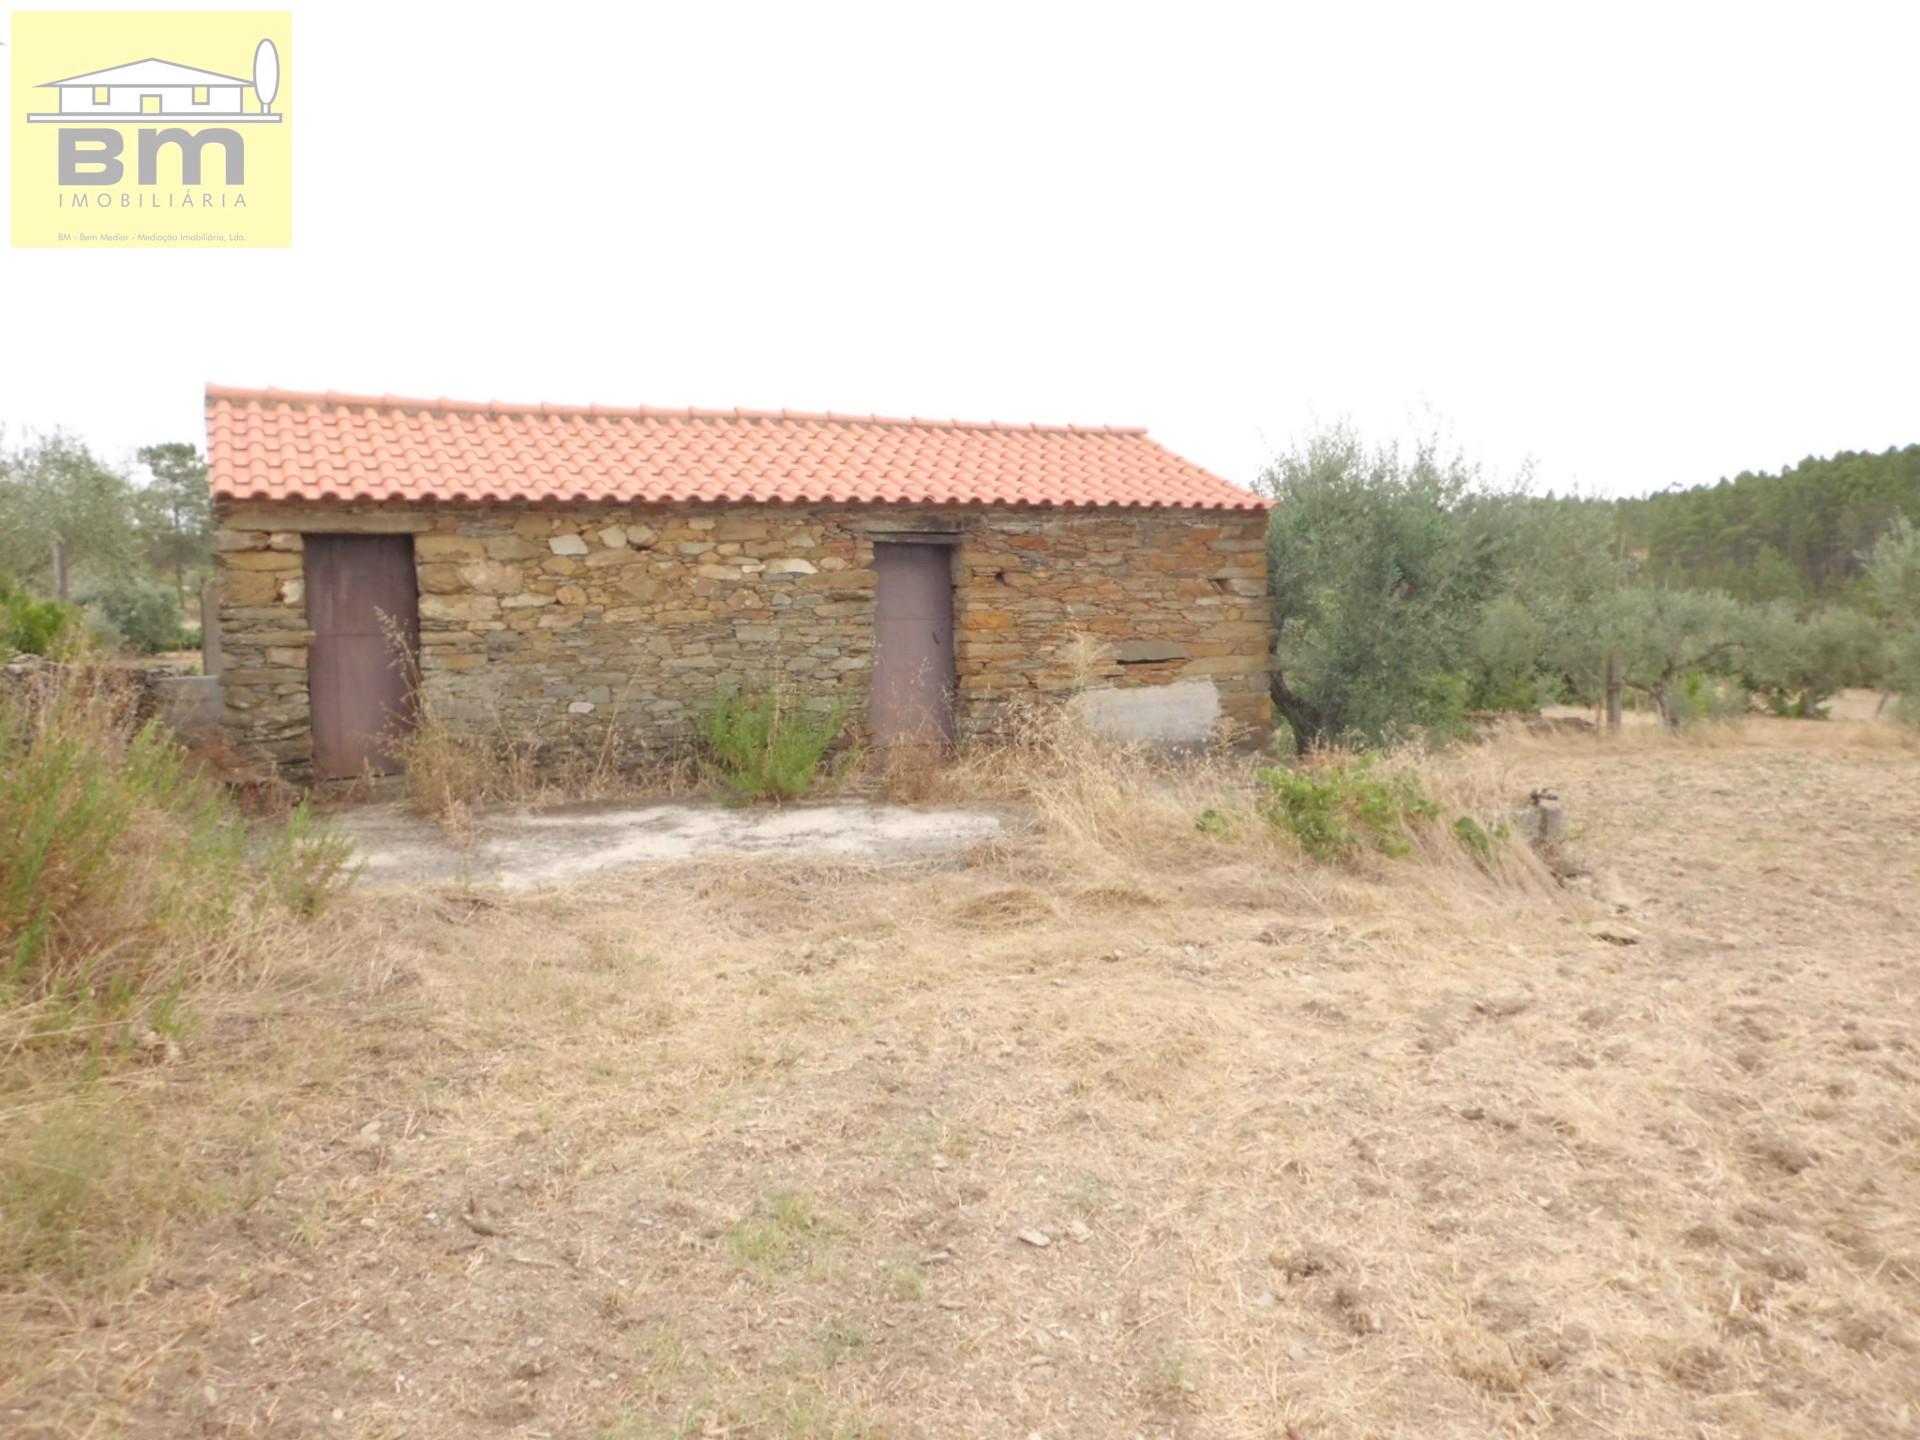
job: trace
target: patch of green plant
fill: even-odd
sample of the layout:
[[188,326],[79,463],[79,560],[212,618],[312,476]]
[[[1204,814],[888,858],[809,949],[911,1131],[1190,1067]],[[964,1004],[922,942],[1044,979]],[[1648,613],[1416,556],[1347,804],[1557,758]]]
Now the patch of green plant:
[[137,1280],[147,1248],[143,1235],[156,1215],[205,1211],[214,1200],[176,1146],[146,1126],[124,1108],[78,1090],[14,1116],[0,1139],[0,1281],[27,1275],[46,1275],[118,1289]]
[[898,1261],[888,1267],[884,1277],[886,1290],[894,1298],[907,1301],[916,1301],[925,1297],[929,1284],[928,1272],[922,1267],[909,1261]]
[[1209,807],[1202,812],[1196,821],[1196,828],[1200,833],[1216,838],[1226,838],[1231,835],[1233,827],[1229,818],[1224,812],[1215,807]]
[[317,911],[327,893],[347,878],[351,849],[304,809],[296,810],[258,856],[249,849],[247,823],[224,788],[195,769],[178,740],[157,720],[135,725],[130,696],[113,676],[73,667],[0,690],[0,922],[0,989],[48,997],[67,991],[108,1002],[118,995],[169,987],[205,957],[222,950],[223,936],[244,908],[280,905],[304,915]]
[[1381,774],[1370,756],[1318,769],[1265,768],[1256,772],[1263,791],[1257,806],[1265,820],[1291,835],[1307,854],[1319,860],[1336,860],[1367,850],[1397,858],[1412,849],[1411,822],[1438,814],[1415,774]]
[[797,1379],[767,1393],[761,1404],[761,1424],[769,1433],[792,1440],[872,1440],[877,1432],[871,1422],[857,1413],[849,1413],[826,1395],[817,1382]]
[[126,647],[142,655],[198,646],[199,636],[183,627],[177,597],[172,591],[147,580],[131,576],[118,576],[83,590],[77,598],[90,615],[95,616],[103,633],[118,637]]
[[68,630],[73,611],[70,607],[54,600],[36,600],[25,592],[0,584],[0,659],[19,653],[46,657],[58,648],[58,643]]
[[1508,838],[1510,831],[1505,821],[1498,822],[1489,829],[1471,816],[1461,815],[1454,822],[1453,831],[1462,844],[1484,868],[1491,866],[1495,846]]
[[268,839],[262,858],[262,876],[278,902],[294,914],[307,917],[318,914],[329,897],[359,873],[353,842],[314,814],[306,800],[302,800]]
[[847,699],[837,698],[824,709],[809,707],[777,688],[757,693],[721,692],[696,716],[695,731],[711,777],[727,795],[738,800],[793,800],[805,795],[824,778],[837,778],[851,757],[850,752],[828,777],[823,777],[822,767],[841,736],[851,707]]
[[735,1226],[729,1236],[729,1248],[738,1262],[765,1271],[782,1271],[800,1264],[819,1225],[814,1209],[805,1196],[794,1192],[779,1192]]

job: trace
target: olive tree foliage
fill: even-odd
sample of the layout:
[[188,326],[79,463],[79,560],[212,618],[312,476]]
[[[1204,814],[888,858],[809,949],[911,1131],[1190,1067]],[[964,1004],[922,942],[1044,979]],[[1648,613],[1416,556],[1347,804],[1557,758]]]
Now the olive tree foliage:
[[[1702,715],[1743,713],[1756,693],[1778,714],[1816,717],[1841,686],[1871,682],[1882,666],[1879,632],[1867,616],[1838,606],[1805,615],[1791,599],[1749,604],[1722,590],[1680,588],[1634,574],[1612,507],[1605,502],[1530,494],[1522,483],[1498,484],[1429,441],[1410,451],[1370,447],[1338,428],[1277,459],[1260,484],[1276,502],[1268,539],[1277,649],[1271,696],[1301,750],[1331,742],[1385,743],[1417,732],[1440,738],[1458,729],[1467,710],[1529,710],[1552,698],[1598,699],[1612,663],[1626,688],[1647,698],[1671,727]],[[1920,544],[1909,525],[1889,537],[1879,570],[1888,612],[1913,616],[1904,633],[1920,633]],[[1920,680],[1920,640],[1912,657]]]
[[1744,652],[1750,638],[1743,607],[1725,592],[1623,586],[1602,597],[1555,637],[1554,659],[1572,674],[1596,677],[1603,674],[1610,655],[1618,663],[1624,687],[1649,698],[1668,725],[1678,727],[1686,712],[1684,685],[1695,673],[1729,673]]
[[1877,684],[1884,672],[1884,638],[1873,619],[1861,611],[1832,605],[1803,618],[1789,601],[1748,608],[1740,680],[1746,689],[1758,695],[1774,714],[1804,718],[1825,718],[1827,701],[1845,686]]
[[1519,486],[1490,483],[1477,468],[1427,439],[1406,453],[1394,446],[1368,447],[1349,430],[1335,427],[1275,459],[1258,483],[1276,503],[1269,530],[1269,567],[1277,650],[1270,695],[1301,750],[1333,742],[1383,743],[1416,732],[1442,736],[1459,726],[1463,709],[1523,691],[1531,705],[1543,653],[1587,596],[1612,585],[1605,511],[1575,502],[1538,499]]
[[62,542],[69,567],[103,574],[136,565],[141,549],[132,514],[132,488],[126,478],[96,459],[83,443],[57,432],[35,439],[0,458],[0,572],[44,594],[51,588],[54,541]]
[[1899,517],[1863,560],[1875,611],[1885,629],[1884,682],[1887,693],[1901,696],[1900,716],[1911,723],[1920,724],[1920,529],[1904,517]]

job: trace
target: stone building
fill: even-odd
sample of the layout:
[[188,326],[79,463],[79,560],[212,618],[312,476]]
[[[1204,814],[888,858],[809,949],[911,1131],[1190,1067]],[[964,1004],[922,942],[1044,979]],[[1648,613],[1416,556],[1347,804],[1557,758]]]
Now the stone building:
[[874,740],[992,733],[1010,700],[1081,692],[1095,722],[1125,736],[1183,741],[1268,722],[1266,502],[1174,455],[1136,429],[978,424],[839,415],[512,405],[208,388],[207,413],[220,580],[225,722],[231,740],[300,779],[388,768],[385,739],[403,719],[415,679],[438,716],[569,746],[601,743],[614,725],[623,743],[678,744],[698,710],[722,690],[779,686],[799,703],[842,704]]

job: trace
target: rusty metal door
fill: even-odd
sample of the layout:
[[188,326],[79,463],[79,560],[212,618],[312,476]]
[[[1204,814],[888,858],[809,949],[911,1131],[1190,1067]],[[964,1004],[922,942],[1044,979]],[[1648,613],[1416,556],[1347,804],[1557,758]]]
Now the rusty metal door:
[[419,643],[418,598],[410,535],[308,535],[303,542],[306,614],[313,638],[307,661],[315,776],[320,779],[350,778],[366,773],[385,774],[398,768],[390,742],[409,723],[414,665]]
[[953,739],[955,672],[951,548],[943,545],[895,542],[875,543],[876,586],[872,721],[875,740],[883,745],[898,741],[936,742]]

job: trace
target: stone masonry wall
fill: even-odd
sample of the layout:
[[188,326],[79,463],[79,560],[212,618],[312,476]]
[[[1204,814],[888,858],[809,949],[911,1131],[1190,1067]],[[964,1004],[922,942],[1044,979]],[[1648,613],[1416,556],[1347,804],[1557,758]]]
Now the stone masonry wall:
[[649,742],[677,743],[694,713],[721,687],[756,687],[776,676],[823,704],[844,693],[862,717],[871,663],[875,540],[953,534],[959,727],[966,734],[992,733],[1008,699],[1068,693],[1083,682],[1118,688],[1210,681],[1223,717],[1250,727],[1268,722],[1265,513],[878,506],[402,506],[225,502],[217,507],[226,718],[230,738],[300,778],[310,765],[302,533],[412,533],[419,586],[422,681],[436,712],[458,723],[540,734],[560,745],[596,743],[608,723]]

